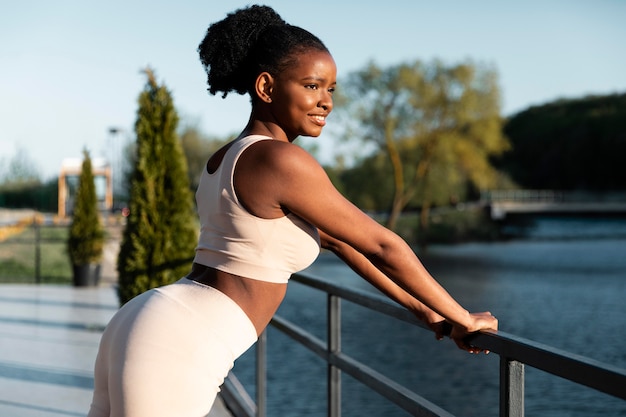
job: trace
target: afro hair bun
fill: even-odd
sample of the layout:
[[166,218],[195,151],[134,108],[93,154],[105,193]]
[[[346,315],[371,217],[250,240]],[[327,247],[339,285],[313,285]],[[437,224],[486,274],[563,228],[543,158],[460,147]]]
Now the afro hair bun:
[[233,90],[240,94],[248,92],[249,84],[248,75],[251,63],[249,62],[251,51],[255,46],[262,32],[272,26],[286,26],[286,23],[271,7],[256,5],[231,12],[222,20],[211,25],[208,29],[204,38],[198,48],[200,59],[208,75],[209,92],[214,95],[218,92],[224,92],[224,97]]

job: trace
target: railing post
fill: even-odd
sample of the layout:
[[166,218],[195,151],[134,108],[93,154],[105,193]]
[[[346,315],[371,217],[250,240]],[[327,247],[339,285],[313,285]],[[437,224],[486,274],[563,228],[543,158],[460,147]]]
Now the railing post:
[[[328,337],[327,348],[330,354],[341,352],[341,312],[340,297],[329,294],[328,297],[327,327]],[[339,368],[329,363],[328,366],[328,417],[341,417],[341,372]]]
[[524,417],[524,364],[515,360],[511,360],[505,356],[501,356],[500,361],[500,417]]
[[35,278],[36,284],[41,284],[41,235],[39,221],[38,223],[37,218],[34,218],[33,224],[35,235]]
[[257,408],[256,417],[266,417],[266,407],[267,385],[267,364],[266,360],[267,342],[266,330],[260,335],[256,345],[256,400]]

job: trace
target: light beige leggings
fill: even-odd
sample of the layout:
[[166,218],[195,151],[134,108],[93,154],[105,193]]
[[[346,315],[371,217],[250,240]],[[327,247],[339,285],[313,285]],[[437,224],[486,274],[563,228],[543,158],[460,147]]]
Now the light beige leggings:
[[138,296],[123,306],[110,321],[102,337],[95,365],[94,395],[88,417],[174,417],[201,417],[208,414],[223,381],[236,359],[256,341],[256,331],[250,320],[236,303],[218,290],[184,278],[176,283],[148,291]]

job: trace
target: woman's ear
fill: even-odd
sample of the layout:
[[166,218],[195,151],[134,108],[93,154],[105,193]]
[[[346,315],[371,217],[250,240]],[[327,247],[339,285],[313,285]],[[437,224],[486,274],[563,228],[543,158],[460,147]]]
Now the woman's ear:
[[272,88],[273,90],[274,78],[270,74],[266,72],[262,72],[257,78],[255,84],[255,89],[257,97],[264,103],[271,103],[272,99],[271,98]]

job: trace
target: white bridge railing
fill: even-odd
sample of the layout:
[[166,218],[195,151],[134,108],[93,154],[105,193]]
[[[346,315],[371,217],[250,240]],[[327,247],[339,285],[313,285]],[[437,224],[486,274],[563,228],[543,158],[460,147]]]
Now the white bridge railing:
[[509,213],[536,214],[546,213],[555,214],[593,214],[626,215],[626,193],[594,193],[552,190],[489,190],[481,192],[481,204],[490,210],[491,217],[495,220],[503,220]]

